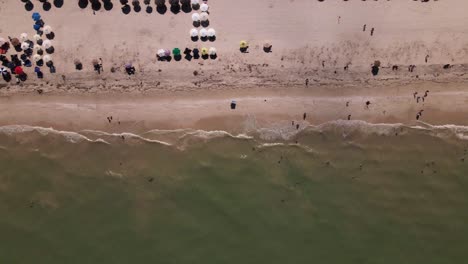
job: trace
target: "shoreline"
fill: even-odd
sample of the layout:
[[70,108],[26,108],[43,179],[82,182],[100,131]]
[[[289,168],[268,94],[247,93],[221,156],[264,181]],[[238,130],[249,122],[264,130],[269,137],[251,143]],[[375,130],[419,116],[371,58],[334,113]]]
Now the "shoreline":
[[[415,117],[419,110],[425,110],[420,121],[434,125],[468,125],[468,93],[465,88],[468,82],[441,83],[425,81],[420,81],[401,85],[385,84],[383,90],[372,85],[335,87],[328,85],[288,88],[281,87],[240,89],[221,91],[181,91],[174,94],[165,93],[157,94],[113,94],[41,94],[33,93],[0,96],[0,126],[13,125],[26,125],[46,127],[69,131],[76,131],[88,129],[110,132],[144,132],[153,129],[180,129],[223,130],[228,132],[239,133],[258,128],[288,128],[292,121],[304,126],[309,124],[316,125],[335,120],[346,120],[349,114],[352,120],[360,120],[371,123],[401,123],[407,125],[412,125],[418,123]],[[424,103],[417,103],[413,96],[415,91],[422,95],[426,89],[430,91]],[[229,105],[232,99],[238,102],[237,110],[230,110]],[[302,121],[302,114],[307,112],[307,119]],[[106,118],[110,116],[114,117],[110,124]],[[365,105],[367,101],[371,103],[368,110]],[[341,92],[336,93],[335,88]]]

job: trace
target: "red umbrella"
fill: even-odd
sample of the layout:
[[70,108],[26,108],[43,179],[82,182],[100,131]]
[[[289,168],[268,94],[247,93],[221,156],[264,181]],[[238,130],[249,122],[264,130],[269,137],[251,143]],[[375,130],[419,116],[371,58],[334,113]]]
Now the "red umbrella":
[[24,74],[24,72],[22,68],[23,67],[17,66],[14,70],[15,74],[22,75],[20,74]]

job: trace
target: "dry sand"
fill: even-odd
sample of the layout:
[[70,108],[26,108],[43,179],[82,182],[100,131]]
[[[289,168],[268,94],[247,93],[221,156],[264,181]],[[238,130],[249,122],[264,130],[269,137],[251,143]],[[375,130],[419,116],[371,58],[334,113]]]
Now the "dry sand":
[[[53,27],[56,37],[53,42],[57,52],[52,56],[58,72],[53,75],[46,72],[44,80],[37,80],[29,68],[29,80],[21,85],[9,84],[0,81],[0,125],[15,124],[43,125],[75,130],[88,128],[110,130],[193,127],[208,129],[228,129],[241,131],[255,127],[282,125],[301,118],[303,112],[309,113],[309,122],[315,124],[331,120],[351,118],[375,122],[396,122],[413,123],[418,110],[424,109],[422,121],[438,124],[468,124],[468,106],[467,84],[468,54],[468,2],[462,0],[419,2],[407,0],[393,1],[347,1],[280,0],[238,1],[212,0],[210,4],[210,26],[216,29],[218,36],[215,42],[191,42],[188,31],[192,28],[190,14],[180,13],[175,15],[168,11],[165,15],[140,13],[121,14],[119,1],[114,1],[114,10],[93,13],[90,8],[82,11],[74,1],[67,1],[61,9],[53,8],[46,13],[37,3],[35,10],[41,13],[45,22]],[[20,1],[0,0],[0,37],[17,36],[24,31],[33,36],[31,12],[26,12]],[[158,48],[212,47],[216,47],[220,57],[216,60],[157,62],[155,54]],[[103,59],[105,72],[99,76],[92,70],[91,61],[99,56]],[[426,89],[431,91],[424,105],[415,103],[412,92],[423,94]],[[130,77],[123,72],[125,62],[133,62],[137,69],[137,75]],[[370,64],[379,59],[382,65],[379,75],[374,78],[370,73]],[[250,53],[244,54],[239,53],[238,44],[242,38],[250,42]],[[84,62],[85,69],[80,72],[75,71],[73,61],[76,57]],[[273,44],[273,53],[263,53],[262,44],[267,40]],[[111,115],[121,120],[121,127],[107,123],[106,117]],[[231,98],[239,101],[239,107],[235,112],[228,109]],[[411,64],[417,65],[415,71],[410,73],[406,68]],[[448,71],[441,68],[443,64],[454,64]],[[364,109],[364,102],[371,101],[370,110]],[[399,65],[399,71],[392,71],[391,65]],[[117,73],[110,73],[110,67],[116,67]],[[375,28],[374,36],[370,36],[371,27]],[[38,89],[45,91],[41,96],[36,93]],[[345,106],[346,101],[350,101],[350,108]],[[311,82],[305,87],[306,78]],[[363,32],[363,24],[368,28]]]

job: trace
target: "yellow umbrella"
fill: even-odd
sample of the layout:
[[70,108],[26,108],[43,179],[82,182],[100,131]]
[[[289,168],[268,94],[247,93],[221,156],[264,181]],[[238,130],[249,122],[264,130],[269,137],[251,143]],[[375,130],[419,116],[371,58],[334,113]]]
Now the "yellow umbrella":
[[204,55],[208,55],[208,51],[210,51],[208,49],[204,47],[204,48],[201,49],[201,54]]
[[243,40],[240,42],[240,48],[247,48],[248,46],[248,45],[247,41]]

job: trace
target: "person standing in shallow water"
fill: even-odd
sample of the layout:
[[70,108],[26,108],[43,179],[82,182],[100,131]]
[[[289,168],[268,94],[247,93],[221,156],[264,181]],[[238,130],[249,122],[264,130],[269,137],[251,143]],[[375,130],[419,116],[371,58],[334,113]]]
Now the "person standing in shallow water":
[[303,120],[306,120],[307,114],[305,112],[303,115]]

